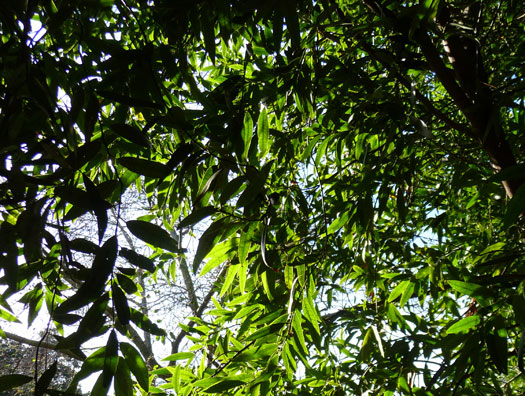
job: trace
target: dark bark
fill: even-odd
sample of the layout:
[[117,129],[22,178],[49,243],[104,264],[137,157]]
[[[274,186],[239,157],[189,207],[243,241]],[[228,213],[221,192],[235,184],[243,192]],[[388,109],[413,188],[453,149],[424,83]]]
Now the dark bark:
[[[466,22],[453,20],[454,16],[460,15],[464,18],[469,18],[468,10],[453,11],[443,6],[437,18],[441,27],[443,39],[442,43],[452,68],[448,67],[443,60],[443,56],[425,28],[424,24],[416,31],[411,39],[419,46],[429,66],[461,112],[465,117],[470,127],[468,135],[479,142],[484,151],[488,156],[494,170],[498,172],[517,165],[517,160],[506,138],[500,122],[500,106],[493,102],[492,92],[487,82],[487,78],[480,49],[477,42],[471,37],[464,36],[460,30],[450,31],[453,22]],[[381,6],[381,2],[373,1],[374,8],[370,6],[371,1],[364,0],[365,4],[378,15],[384,18],[389,26],[409,40],[407,28],[411,24],[398,18],[396,14],[390,10]],[[520,186],[525,182],[522,178],[502,181],[508,198],[512,198]]]

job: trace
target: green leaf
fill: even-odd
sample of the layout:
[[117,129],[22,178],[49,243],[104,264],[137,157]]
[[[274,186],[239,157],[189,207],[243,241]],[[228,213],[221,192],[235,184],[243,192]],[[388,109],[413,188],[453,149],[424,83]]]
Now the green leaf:
[[19,319],[15,316],[7,311],[1,308],[0,309],[0,318],[5,320],[11,322],[21,323]]
[[372,327],[369,327],[367,330],[363,339],[363,342],[361,346],[361,353],[363,361],[368,362],[370,359],[370,355],[372,351],[373,348],[372,341],[374,338],[374,333]]
[[249,112],[245,112],[244,117],[243,123],[243,127],[241,132],[241,136],[243,141],[243,148],[242,159],[247,160],[250,147],[253,134],[253,121],[251,116]]
[[318,323],[320,319],[315,308],[314,302],[311,294],[310,293],[303,298],[302,304],[303,312],[305,317],[312,325],[318,334],[320,335],[320,329]]
[[118,283],[127,294],[132,294],[138,291],[136,284],[129,278],[129,277],[119,273],[116,274],[116,275]]
[[297,339],[304,355],[309,355],[308,350],[304,336],[300,311],[296,310],[293,315],[292,323],[292,327],[294,331],[294,335]]
[[261,280],[265,294],[269,301],[273,301],[274,299],[272,292],[273,287],[270,286],[268,271],[264,271],[261,275]]
[[97,379],[91,391],[90,396],[107,396],[111,382],[110,383],[106,385],[104,379],[104,373],[101,373]]
[[149,379],[148,370],[145,363],[143,359],[137,350],[131,345],[125,342],[120,342],[120,348],[125,357],[127,365],[136,378],[140,386],[148,393],[149,387]]
[[411,282],[409,280],[405,280],[405,281],[400,282],[392,291],[387,301],[390,302],[394,301],[396,299],[401,295],[402,295]]
[[234,279],[241,267],[240,263],[235,265],[229,265],[228,270],[224,281],[219,294],[220,297],[224,296],[233,282]]
[[264,158],[269,151],[270,146],[269,139],[269,135],[268,116],[267,112],[266,107],[263,107],[259,115],[257,127],[257,131],[259,150],[259,158]]
[[17,374],[13,374],[9,375],[5,375],[0,377],[0,391],[6,391],[18,387],[27,383],[33,380],[33,377]]
[[157,162],[139,158],[131,157],[121,157],[118,159],[118,163],[133,172],[141,175],[157,179],[164,179],[168,175],[171,170],[168,166]]
[[156,225],[145,221],[137,220],[132,220],[126,222],[128,228],[133,235],[145,242],[157,247],[176,253],[181,252],[176,241],[172,238],[168,232]]
[[73,392],[78,384],[78,382],[96,372],[102,370],[104,366],[105,356],[106,347],[105,346],[98,349],[85,359],[80,370],[74,377],[68,389],[67,388],[67,392]]
[[230,252],[236,250],[238,245],[238,241],[237,237],[232,239],[229,239],[219,244],[214,246],[206,256],[210,258],[201,271],[199,276],[203,276],[216,267],[221,264],[225,261],[230,257]]
[[118,342],[115,330],[113,329],[110,334],[107,341],[104,359],[103,372],[103,382],[104,388],[109,388],[112,379],[116,372],[118,363]]
[[258,340],[263,338],[266,336],[274,333],[276,329],[277,329],[283,326],[279,325],[277,326],[273,325],[269,325],[261,328],[256,331],[246,338],[247,342],[248,341]]
[[400,307],[403,307],[406,303],[412,296],[413,292],[415,288],[415,284],[414,283],[409,281],[409,282],[405,288],[404,289],[399,303]]
[[143,330],[151,334],[159,336],[165,336],[166,334],[164,330],[160,328],[154,323],[144,314],[130,307],[130,320]]
[[207,230],[201,235],[197,249],[194,258],[192,266],[193,273],[196,273],[201,262],[208,254],[213,248],[218,241],[225,230],[227,226],[226,220],[222,218],[217,220],[209,226]]
[[254,223],[249,226],[242,232],[240,236],[238,250],[238,255],[239,261],[242,265],[246,262],[251,246],[251,240],[254,234],[257,225],[258,224]]
[[242,175],[242,176],[237,177],[228,182],[221,192],[220,201],[222,205],[226,204],[230,199],[238,193],[245,184],[247,180],[246,176]]
[[220,381],[207,388],[202,391],[208,393],[218,393],[226,391],[245,384],[254,378],[251,375],[241,374],[240,375],[230,376],[220,379]]
[[133,383],[130,370],[124,358],[118,357],[118,363],[116,373],[114,379],[114,386],[115,396],[133,396]]
[[461,319],[448,328],[447,331],[448,334],[454,334],[466,332],[475,327],[480,323],[480,317],[477,315],[471,315],[473,316],[466,317]]
[[455,280],[450,280],[448,281],[447,281],[452,288],[458,292],[462,294],[474,297],[480,294],[482,287],[479,285],[467,282]]
[[263,198],[261,193],[263,192],[266,181],[269,175],[271,169],[274,162],[269,160],[262,168],[260,172],[257,172],[248,179],[248,185],[241,195],[237,201],[236,206],[238,208],[244,207],[255,201],[260,205]]
[[166,361],[172,361],[183,360],[192,359],[196,356],[191,352],[180,352],[178,353],[172,354],[161,360]]
[[[208,178],[208,171],[205,176],[201,182],[196,196],[193,202],[197,203],[201,201],[201,200],[209,191],[212,186],[213,182],[223,176],[227,179],[228,170],[222,168],[214,172],[213,171],[214,168],[209,168],[209,172],[213,172]],[[219,186],[218,190],[222,189],[222,186]]]

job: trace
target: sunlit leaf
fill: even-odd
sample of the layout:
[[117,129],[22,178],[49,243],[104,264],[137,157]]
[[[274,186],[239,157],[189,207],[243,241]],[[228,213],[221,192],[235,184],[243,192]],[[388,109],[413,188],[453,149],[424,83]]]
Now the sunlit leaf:
[[260,158],[264,158],[268,152],[270,147],[269,138],[268,113],[267,112],[266,107],[263,107],[259,115],[257,127],[257,131],[259,150],[259,154]]
[[478,315],[474,315],[467,317],[463,318],[456,322],[451,326],[447,329],[447,333],[450,334],[461,333],[466,332],[475,327],[479,324],[481,319]]
[[196,356],[191,352],[180,352],[178,353],[172,354],[161,360],[166,361],[172,361],[183,360],[192,359]]
[[253,121],[251,116],[247,111],[244,116],[243,127],[241,133],[242,138],[243,142],[243,148],[242,159],[247,160],[248,154],[250,147],[253,134]]
[[147,392],[149,389],[149,377],[147,368],[145,363],[143,359],[137,350],[130,344],[125,342],[120,342],[120,348],[125,357],[125,360],[127,365],[136,378],[140,386]]
[[118,357],[118,363],[116,373],[114,377],[114,386],[115,396],[128,396],[133,395],[133,382],[131,378],[131,373],[125,359]]
[[118,342],[115,330],[112,330],[108,338],[105,352],[103,370],[103,383],[104,387],[108,387],[117,369],[118,359]]

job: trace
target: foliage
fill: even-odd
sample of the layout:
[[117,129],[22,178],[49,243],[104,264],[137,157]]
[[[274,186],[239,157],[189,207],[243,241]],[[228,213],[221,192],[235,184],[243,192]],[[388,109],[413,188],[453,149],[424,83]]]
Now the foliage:
[[[525,6],[520,1],[420,1],[340,0],[301,1],[46,0],[10,3],[0,10],[2,177],[1,267],[3,271],[2,318],[10,319],[8,299],[21,295],[31,322],[45,304],[58,330],[76,329],[56,345],[60,349],[77,352],[87,340],[104,335],[108,344],[86,358],[72,385],[92,372],[101,372],[91,394],[106,394],[112,383],[116,395],[130,395],[133,389],[160,394],[312,394],[334,395],[351,394],[511,394],[523,386],[525,275],[523,255],[523,166],[525,119],[523,71],[525,64]],[[174,261],[179,271],[203,275],[215,269],[220,275],[205,304],[194,308],[178,337],[170,334],[128,303],[136,291],[129,280],[169,273]],[[152,205],[151,214],[127,221],[127,231],[154,248],[150,258],[123,247],[124,230],[108,228],[108,209],[118,209],[126,190],[144,191]],[[172,344],[172,354],[154,368],[132,334],[137,327]],[[92,241],[69,240],[70,224],[89,211],[95,215],[98,228]],[[181,235],[204,225],[194,256],[180,247]],[[75,249],[91,255],[89,269],[72,260]],[[186,335],[192,346],[179,351],[180,336]]]

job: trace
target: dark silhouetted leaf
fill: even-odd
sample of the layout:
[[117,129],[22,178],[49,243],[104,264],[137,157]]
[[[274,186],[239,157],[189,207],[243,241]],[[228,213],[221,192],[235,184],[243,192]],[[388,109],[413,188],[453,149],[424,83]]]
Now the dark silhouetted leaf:
[[146,134],[141,131],[133,126],[126,124],[112,124],[110,127],[114,132],[131,142],[149,149],[151,149],[151,144]]
[[150,259],[132,250],[125,248],[121,248],[119,252],[120,256],[125,258],[132,264],[142,269],[146,270],[150,272],[155,272],[155,266],[153,260]]
[[183,228],[191,226],[197,223],[203,219],[210,216],[216,212],[216,209],[212,206],[207,206],[195,210],[189,215],[181,221],[178,227]]
[[512,198],[508,204],[505,215],[503,221],[505,227],[509,227],[516,222],[518,218],[521,214],[525,212],[525,185],[522,185],[517,191]]
[[126,223],[128,228],[132,234],[143,241],[148,243],[156,247],[162,248],[170,251],[176,253],[180,252],[177,242],[172,238],[169,233],[157,225],[147,222],[139,220],[131,220]]
[[27,383],[33,380],[33,377],[17,374],[13,374],[9,375],[5,375],[0,377],[0,391],[6,391],[18,387]]
[[82,319],[82,316],[74,314],[57,314],[56,311],[53,315],[53,320],[59,323],[66,324],[72,324],[77,322]]
[[135,293],[138,289],[134,282],[128,277],[122,274],[118,273],[116,274],[119,285],[123,288],[126,293],[131,294]]
[[37,396],[44,395],[49,386],[57,371],[57,361],[55,361],[41,376],[38,380],[35,389],[34,395]]
[[130,319],[130,312],[126,296],[120,288],[114,282],[112,285],[112,296],[118,318],[122,324],[127,325]]
[[160,328],[154,323],[144,314],[130,307],[130,318],[133,323],[143,330],[151,334],[159,336],[165,336],[166,334],[164,330]]
[[81,238],[76,238],[69,242],[69,246],[71,249],[85,253],[91,254],[95,254],[98,252],[99,248],[96,244],[88,240]]
[[106,350],[105,346],[98,349],[85,359],[80,370],[74,377],[71,382],[70,386],[68,387],[67,392],[74,392],[78,382],[96,372],[103,370],[105,358]]
[[92,209],[97,219],[98,233],[99,240],[99,244],[102,242],[106,228],[107,228],[108,218],[106,208],[107,204],[101,197],[97,188],[89,178],[84,174],[84,182],[91,205],[91,209]]
[[117,243],[117,239],[114,235],[106,241],[102,247],[98,250],[89,273],[89,277],[87,281],[83,283],[75,294],[60,305],[54,312],[58,314],[64,314],[78,309],[93,301],[101,295],[104,289],[106,281],[112,272],[116,260],[118,247]]
[[158,162],[148,160],[139,158],[131,157],[120,157],[117,162],[131,171],[141,175],[153,178],[158,178],[163,179],[169,174],[170,170],[167,166]]
[[153,102],[147,99],[138,98],[130,97],[111,91],[104,90],[100,90],[96,92],[101,96],[106,99],[124,104],[133,107],[144,107],[157,109],[161,109],[164,107],[161,105]]
[[494,333],[489,333],[486,337],[486,342],[490,357],[497,368],[502,374],[507,374],[508,370],[508,359],[507,340],[506,338]]

